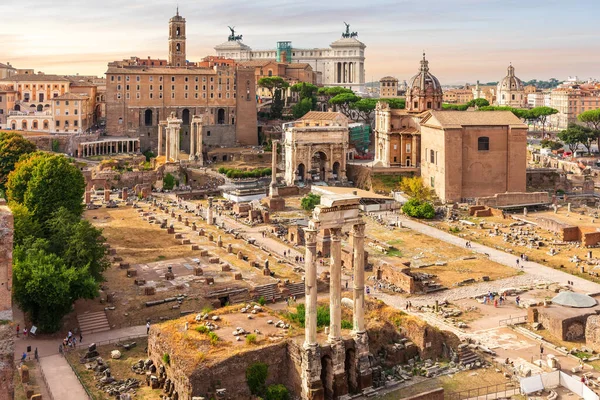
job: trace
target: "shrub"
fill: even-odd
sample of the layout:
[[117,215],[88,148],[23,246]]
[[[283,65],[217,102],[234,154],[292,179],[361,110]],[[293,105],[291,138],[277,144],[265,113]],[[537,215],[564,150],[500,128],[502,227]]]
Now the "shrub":
[[313,193],[310,193],[301,199],[301,207],[306,211],[312,211],[315,207],[317,205],[320,203],[321,198],[320,196]]
[[208,334],[208,336],[210,340],[211,345],[216,345],[219,340],[219,339],[218,335],[211,331],[209,331]]
[[169,173],[168,173],[164,176],[163,181],[163,188],[166,190],[172,190],[175,184],[175,178]]
[[265,400],[289,400],[290,398],[289,391],[284,385],[280,384],[276,384],[274,385],[270,385],[267,389],[266,395],[265,396]]
[[196,331],[200,333],[205,334],[209,333],[210,331],[207,326],[203,326],[197,326],[195,329]]
[[341,323],[341,328],[344,329],[352,329],[353,327],[353,323],[350,321],[346,320],[342,320]]
[[143,153],[143,154],[146,158],[146,162],[148,162],[152,159],[150,158],[154,158],[157,156],[150,150],[148,150]]
[[164,364],[170,365],[170,355],[168,353],[164,353],[162,357],[162,360]]
[[431,204],[424,201],[420,201],[416,199],[412,199],[403,205],[402,210],[405,214],[415,218],[426,219],[431,219],[435,217],[435,210]]
[[261,395],[265,393],[266,389],[265,385],[268,374],[268,364],[258,362],[250,365],[246,370],[246,381],[251,393],[255,395]]
[[262,296],[258,299],[258,303],[262,306],[264,306],[266,304],[266,300],[264,296]]
[[[317,326],[320,327],[328,326],[330,322],[330,311],[329,306],[323,305],[317,307]],[[291,312],[287,314],[288,318],[292,321],[299,324],[303,328],[305,325],[305,305],[301,303],[297,305],[296,310],[294,313]],[[350,329],[352,326],[350,322]]]
[[256,334],[248,334],[246,337],[246,343],[249,344],[256,344],[257,340],[257,338]]

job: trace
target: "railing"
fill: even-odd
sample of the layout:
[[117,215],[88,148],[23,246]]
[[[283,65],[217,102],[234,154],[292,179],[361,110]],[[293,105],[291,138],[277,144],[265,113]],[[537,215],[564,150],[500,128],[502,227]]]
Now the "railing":
[[469,399],[476,400],[489,400],[501,398],[507,398],[510,396],[520,394],[520,389],[518,383],[514,382],[507,382],[505,383],[487,386],[455,392],[447,392],[443,395],[445,400],[465,400]]
[[7,116],[51,116],[53,112],[49,111],[30,111],[32,112],[24,111],[9,111]]
[[94,400],[96,399],[90,392],[84,383],[81,377],[74,366],[72,364],[69,359],[65,354],[64,357],[67,362],[71,368],[73,372],[77,378],[80,384],[84,389],[87,395],[89,400]]
[[38,364],[38,368],[39,370],[43,381],[50,399],[53,400],[54,400],[54,398],[52,392],[48,383],[42,367],[39,361],[39,358],[36,359],[36,360]]
[[499,321],[499,326],[508,326],[522,324],[527,322],[527,317],[525,314],[524,316],[512,317],[505,319]]
[[111,339],[101,341],[97,341],[88,343],[78,343],[73,350],[85,348],[89,346],[89,344],[93,343],[97,346],[99,346],[114,343],[118,343],[123,341],[127,341],[133,339],[135,339],[148,336],[145,334],[139,334],[135,335],[132,335]]

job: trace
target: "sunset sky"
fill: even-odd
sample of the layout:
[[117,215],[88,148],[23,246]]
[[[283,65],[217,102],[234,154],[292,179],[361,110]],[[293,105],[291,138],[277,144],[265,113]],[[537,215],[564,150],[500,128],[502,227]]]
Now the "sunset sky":
[[511,61],[519,77],[525,80],[555,78],[562,80],[576,74],[580,79],[599,78],[600,50],[597,16],[600,9],[600,0],[385,0],[364,1],[269,0],[172,0],[27,0],[1,0],[0,5],[0,63],[9,62],[17,68],[31,68],[48,73],[103,75],[107,62],[134,56],[167,59],[167,20],[175,14],[177,4],[187,23],[187,58],[193,61],[214,53],[214,46],[227,40],[229,24],[244,36],[244,43],[255,49],[271,49],[279,40],[291,40],[295,47],[325,47],[339,38],[344,29],[343,20],[351,24],[351,30],[360,32],[358,37],[366,46],[366,73],[368,82],[389,74],[406,80],[417,71],[422,50],[426,51],[431,70],[443,84],[500,80],[506,73],[506,68]]

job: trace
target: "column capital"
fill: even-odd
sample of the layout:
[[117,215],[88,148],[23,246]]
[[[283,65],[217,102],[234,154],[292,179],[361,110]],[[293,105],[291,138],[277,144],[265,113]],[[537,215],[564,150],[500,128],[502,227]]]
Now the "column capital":
[[355,237],[364,237],[365,227],[366,224],[363,221],[352,226],[352,235]]
[[332,241],[341,241],[342,228],[340,227],[336,227],[334,228],[330,228],[330,236]]
[[316,239],[318,231],[317,229],[309,228],[303,228],[305,233],[305,242],[307,246],[316,246]]

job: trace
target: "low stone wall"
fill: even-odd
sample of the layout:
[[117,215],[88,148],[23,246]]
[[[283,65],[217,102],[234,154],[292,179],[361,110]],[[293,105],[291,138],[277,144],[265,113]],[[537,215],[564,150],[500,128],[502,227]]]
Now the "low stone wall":
[[476,204],[491,207],[502,207],[524,205],[547,204],[551,202],[547,192],[513,192],[511,193],[499,193],[489,197],[480,197],[476,199]]
[[600,232],[587,232],[589,233],[584,233],[583,232],[581,241],[584,246],[595,246],[599,244],[600,244]]
[[285,186],[287,187],[282,187],[278,188],[278,192],[280,196],[295,196],[299,194],[300,192],[299,187],[295,186]]
[[377,278],[393,284],[408,293],[416,293],[419,288],[413,277],[409,275],[410,269],[403,265],[399,266],[395,266],[387,263],[381,263],[377,272]]
[[[587,320],[591,315],[596,315],[595,311],[591,309],[578,315],[571,315],[565,316],[558,312],[555,312],[556,308],[533,308],[528,311],[528,320],[537,313],[537,321],[555,337],[561,340],[568,341],[579,341],[585,338]],[[532,317],[532,322],[536,320]]]
[[585,332],[586,346],[597,352],[600,352],[600,315],[595,315],[589,317],[587,321],[586,328]]
[[14,372],[15,367],[14,356],[14,337],[13,326],[9,324],[0,325],[0,400],[9,400],[14,398]]

